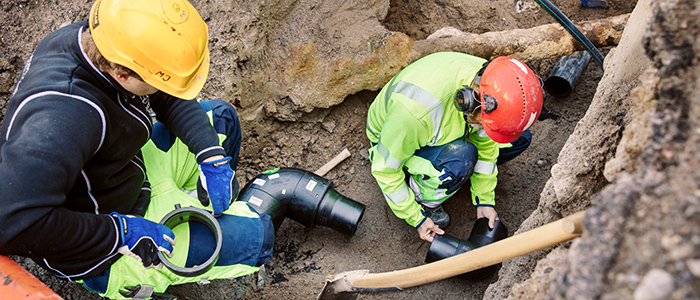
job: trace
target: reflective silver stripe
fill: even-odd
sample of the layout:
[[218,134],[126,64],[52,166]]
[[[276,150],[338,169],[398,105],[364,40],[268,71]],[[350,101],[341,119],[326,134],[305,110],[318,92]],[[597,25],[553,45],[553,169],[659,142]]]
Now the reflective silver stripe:
[[402,185],[398,191],[391,193],[384,193],[385,198],[391,201],[396,204],[397,204],[408,198],[410,194],[409,195],[408,187],[404,184],[402,184]]
[[437,189],[435,193],[434,198],[436,200],[440,200],[446,197],[447,196],[446,193],[447,189]]
[[526,130],[530,128],[535,121],[537,116],[537,114],[533,112],[534,113],[531,113],[530,117],[528,121],[528,122],[524,128],[524,130]]
[[56,268],[52,267],[48,260],[44,259],[43,260],[44,263],[47,267],[48,268],[56,273],[55,276],[61,278],[71,280],[75,280],[79,278],[77,277],[83,277],[110,260],[117,255],[119,255],[119,253],[115,253],[108,256],[89,269],[81,273],[76,274],[72,275],[67,275],[62,272]]
[[402,166],[403,162],[392,157],[387,148],[382,143],[380,139],[377,149],[380,155],[384,158],[385,162],[385,166],[393,169],[397,170]]
[[401,81],[392,87],[392,91],[403,95],[413,100],[425,108],[430,114],[433,125],[433,138],[428,144],[428,146],[434,146],[441,136],[440,125],[444,114],[444,110],[442,104],[439,99],[434,96],[420,87],[411,83]]
[[145,178],[147,178],[146,172],[143,166],[145,166],[145,162],[140,158],[137,156],[135,156],[130,162],[134,164],[136,166],[141,170],[144,177]]
[[104,73],[97,68],[92,62],[90,58],[88,57],[86,53],[87,53],[86,49],[83,48],[82,43],[82,35],[81,35],[85,26],[81,26],[77,33],[78,39],[78,44],[81,50],[81,52],[84,58],[96,73],[100,75],[106,82],[110,83],[110,85],[114,86],[114,85],[111,80],[108,79]]
[[62,96],[70,98],[81,101],[91,106],[96,110],[100,117],[102,121],[102,132],[99,144],[97,148],[94,153],[96,153],[100,150],[103,143],[105,139],[106,133],[106,118],[104,113],[100,107],[96,104],[85,98],[80,96],[67,94],[54,91],[44,91],[30,96],[24,99],[16,109],[14,113],[11,117],[9,123],[5,139],[8,140],[10,135],[15,118],[27,103],[35,99],[39,98],[43,96]]
[[[413,190],[415,197],[416,201],[422,204],[427,202],[423,200],[422,195],[420,188],[418,184],[413,177],[414,176],[409,176],[408,184],[410,189]],[[433,208],[435,207],[430,207]]]
[[199,156],[208,151],[210,151],[216,149],[224,149],[223,147],[219,146],[211,146],[213,147],[209,147],[202,150],[198,153],[196,154],[195,158],[198,162],[199,160]]
[[366,129],[373,135],[378,138],[380,138],[380,134],[374,131],[372,127],[370,126],[369,119],[367,121]]
[[488,175],[494,174],[497,170],[497,167],[495,163],[486,161],[478,160],[474,168],[474,172],[477,173]]
[[[446,193],[447,189],[445,189],[437,188],[433,197],[433,200],[439,200],[446,197]],[[420,181],[422,185],[428,189],[431,189],[429,185],[425,182],[424,178],[421,178]],[[427,206],[433,208],[434,208],[438,206],[439,205],[434,205],[436,206]],[[435,202],[433,201],[425,201],[428,202]],[[413,177],[410,178],[413,180]]]
[[[150,126],[145,123],[144,119],[150,121],[150,117],[146,115],[143,111],[140,110],[132,104],[130,102],[128,99],[122,98],[126,96],[124,96],[121,94],[117,94],[118,102],[121,108],[135,119],[144,126],[147,133],[147,137],[151,135],[152,125],[152,121]],[[141,117],[140,117],[135,114],[130,110],[122,103],[122,99],[127,103],[128,103],[131,108],[139,113]],[[146,141],[148,141],[148,137]]]
[[477,135],[483,138],[488,137],[488,135],[485,131],[484,129],[480,129],[477,131]]
[[92,201],[95,208],[96,209],[94,211],[97,216],[99,213],[99,205],[93,195],[91,189],[91,183],[87,175],[84,170],[81,170],[81,174],[83,177],[85,181],[87,189],[87,193],[90,198]]

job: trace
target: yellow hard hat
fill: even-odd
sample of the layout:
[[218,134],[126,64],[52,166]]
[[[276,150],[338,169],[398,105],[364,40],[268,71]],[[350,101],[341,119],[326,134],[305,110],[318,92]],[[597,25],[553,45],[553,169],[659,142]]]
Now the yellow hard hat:
[[202,88],[206,80],[209,67],[208,32],[207,25],[193,6],[187,0],[97,0],[92,6],[89,17],[89,25],[93,39],[98,49],[105,59],[133,70],[147,83],[157,89],[176,97],[189,100],[195,98]]

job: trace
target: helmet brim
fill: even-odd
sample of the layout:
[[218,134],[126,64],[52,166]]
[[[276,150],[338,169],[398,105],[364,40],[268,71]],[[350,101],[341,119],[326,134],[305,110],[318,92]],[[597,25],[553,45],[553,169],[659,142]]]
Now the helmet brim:
[[204,57],[199,67],[190,77],[189,82],[185,87],[181,88],[171,85],[166,84],[161,80],[151,77],[146,77],[144,81],[159,90],[172,96],[186,100],[192,100],[200,93],[207,79],[210,65],[210,58],[208,49],[207,49]]
[[492,130],[485,126],[484,130],[489,137],[493,140],[498,143],[507,144],[505,143],[510,143],[518,139],[522,134],[522,132],[518,133],[510,134],[508,135]]

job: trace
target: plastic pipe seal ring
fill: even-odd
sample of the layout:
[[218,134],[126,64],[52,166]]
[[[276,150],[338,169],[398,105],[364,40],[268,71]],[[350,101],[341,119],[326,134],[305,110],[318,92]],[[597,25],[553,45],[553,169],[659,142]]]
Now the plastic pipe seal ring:
[[216,239],[216,247],[211,257],[204,262],[203,264],[188,268],[177,266],[170,262],[162,252],[158,252],[158,256],[162,263],[175,274],[185,277],[193,277],[201,275],[211,269],[218,260],[221,251],[223,238],[221,228],[217,220],[208,212],[202,209],[195,207],[180,207],[179,203],[174,210],[164,216],[160,223],[172,229],[181,224],[192,221],[201,223],[208,227],[212,232]]

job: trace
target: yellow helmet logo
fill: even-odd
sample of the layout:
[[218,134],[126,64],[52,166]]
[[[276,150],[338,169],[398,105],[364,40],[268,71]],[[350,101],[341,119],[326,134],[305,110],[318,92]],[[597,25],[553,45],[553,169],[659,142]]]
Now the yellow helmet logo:
[[180,24],[187,21],[189,15],[187,10],[187,6],[183,2],[185,1],[177,0],[167,0],[163,2],[163,10],[168,20],[174,24]]
[[184,0],[97,0],[93,5],[90,14],[90,30],[96,45],[102,55],[108,60],[126,67],[137,73],[145,82],[166,93],[184,99],[193,99],[200,91],[208,74],[209,64],[208,35],[207,26],[192,5]]

